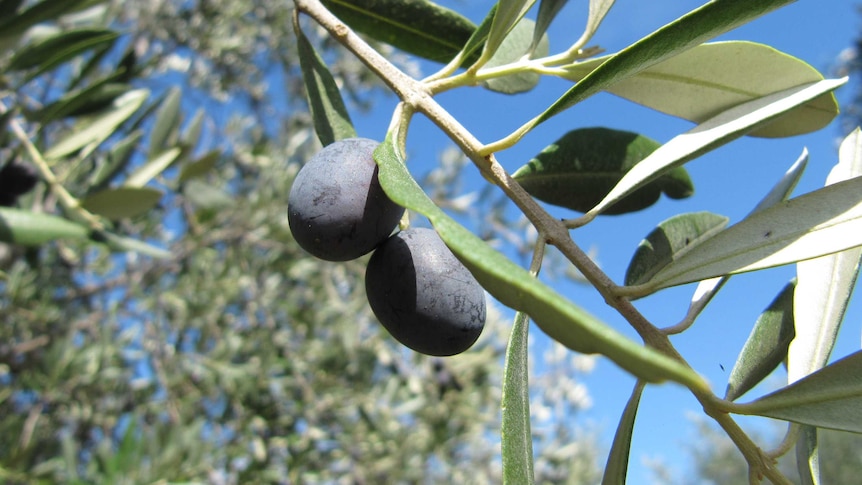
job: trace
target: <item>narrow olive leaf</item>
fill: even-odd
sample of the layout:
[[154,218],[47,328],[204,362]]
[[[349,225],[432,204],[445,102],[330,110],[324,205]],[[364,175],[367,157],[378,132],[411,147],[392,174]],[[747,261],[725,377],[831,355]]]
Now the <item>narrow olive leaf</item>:
[[85,28],[61,31],[57,34],[18,49],[6,67],[11,70],[24,70],[38,67],[41,73],[49,70],[63,62],[67,61],[84,52],[111,44],[120,35],[116,32],[108,29],[94,28]]
[[160,259],[169,259],[173,256],[171,252],[136,239],[131,238],[114,234],[104,231],[100,231],[90,235],[93,240],[104,244],[113,251],[122,252],[133,252],[147,256]]
[[198,108],[192,118],[188,123],[180,138],[180,141],[184,149],[191,151],[198,145],[203,128],[203,123],[205,119],[206,113],[203,108]]
[[676,215],[660,223],[645,239],[641,241],[626,271],[625,280],[625,285],[634,285],[641,284],[649,280],[654,274],[698,245],[711,238],[724,229],[730,219],[726,217],[708,212],[696,212]]
[[483,21],[474,31],[462,49],[459,55],[462,60],[461,64],[474,64],[479,58],[478,54],[485,44],[496,14],[497,4],[495,4],[489,11]]
[[143,137],[143,131],[137,130],[112,145],[106,156],[99,164],[90,177],[88,194],[96,192],[108,186],[114,179],[130,162],[136,146]]
[[89,232],[87,228],[79,224],[57,216],[43,213],[39,213],[13,208],[0,207],[0,241],[28,246],[37,246],[56,239],[86,239]]
[[37,24],[48,21],[84,8],[104,2],[104,0],[46,0],[30,5],[27,9],[16,14],[0,19],[0,53],[14,46],[28,29]]
[[299,58],[309,104],[309,109],[314,123],[315,131],[322,145],[326,146],[338,140],[355,137],[356,133],[336,83],[326,64],[315,50],[301,30],[296,17],[294,17],[294,28],[297,38],[297,45]]
[[533,51],[547,31],[550,25],[568,0],[541,0],[536,20],[536,24],[531,45]]
[[[502,50],[507,48],[504,44],[504,40],[510,36],[510,33],[522,19],[535,2],[535,0],[498,0],[495,14],[482,55],[482,59],[490,59],[494,57]],[[530,48],[532,36],[532,30],[530,30],[530,37],[526,43],[525,51]],[[519,54],[523,55],[524,51]]]
[[147,162],[128,177],[124,183],[124,187],[137,188],[143,187],[148,183],[171,166],[177,159],[182,151],[180,148],[176,147],[163,152]]
[[534,484],[532,438],[530,421],[529,392],[528,346],[529,318],[524,312],[517,312],[514,321],[506,352],[501,401],[502,411],[501,440],[503,484]]
[[[766,45],[743,41],[727,41],[700,45],[609,86],[604,89],[613,94],[667,114],[700,123],[729,108],[763,96],[804,84],[823,80],[823,75],[806,63]],[[786,113],[767,125],[753,131],[748,135],[764,137],[786,137],[818,130],[832,121],[838,113],[838,104],[833,94],[826,93]],[[568,66],[566,78],[577,82],[612,56],[607,56]]]
[[625,484],[629,460],[632,436],[640,400],[645,386],[644,381],[638,380],[627,403],[615,434],[611,450],[609,454],[602,480],[602,485],[610,485]]
[[128,119],[139,109],[149,94],[147,89],[138,89],[130,91],[114,100],[110,107],[106,110],[93,115],[79,119],[73,131],[53,146],[44,154],[47,159],[58,159],[69,155],[90,144],[98,144],[110,137],[121,124]]
[[593,36],[609,11],[615,2],[615,0],[590,0],[587,23],[584,31],[582,35],[575,44],[581,46],[585,46]]
[[796,458],[798,471],[801,485],[821,485],[820,470],[820,464],[817,434],[817,428],[810,426],[801,426],[796,447]]
[[467,42],[477,26],[456,12],[426,0],[322,0],[323,4],[334,14],[355,30],[407,52],[437,62],[445,63],[453,59]]
[[[808,161],[808,149],[804,149],[800,156],[764,198],[759,202],[749,215],[783,201],[789,197],[799,181]],[[685,320],[693,322],[700,313],[729,278],[728,276],[723,276],[700,281],[694,293]]]
[[732,401],[744,394],[773,372],[787,356],[788,348],[795,335],[793,313],[794,291],[797,282],[794,280],[787,284],[759,317],[742,349],[730,374],[725,399]]
[[847,82],[847,78],[832,80],[825,80],[772,94],[737,106],[721,113],[685,133],[674,138],[656,150],[648,157],[629,171],[602,201],[588,213],[586,217],[594,217],[609,206],[672,167],[676,167],[705,153],[740,137],[786,112],[811,100],[825,93],[830,92]]
[[647,381],[673,380],[693,389],[708,389],[704,380],[689,367],[650,348],[638,344],[619,333],[530,275],[528,271],[513,262],[451,218],[431,201],[411,176],[393,142],[397,135],[391,133],[375,152],[381,185],[389,197],[399,205],[427,216],[443,240],[486,290],[504,305],[529,315],[538,326],[553,339],[573,350],[584,353],[600,353],[607,356],[622,368]]
[[68,93],[56,101],[34,111],[25,114],[29,120],[45,123],[63,118],[91,114],[107,107],[120,96],[130,91],[131,87],[127,84],[112,82],[112,78],[106,78],[81,90]]
[[[661,146],[656,140],[631,132],[597,127],[572,130],[544,149],[536,157],[516,171],[513,176],[531,195],[545,202],[581,212],[587,212],[602,200],[627,172]],[[675,199],[689,197],[695,189],[684,167],[677,167],[635,191],[605,210],[603,214],[622,214],[644,209],[657,202],[662,192]]]
[[615,83],[638,73],[660,62],[703,43],[714,37],[746,23],[768,12],[792,2],[794,0],[764,0],[756,2],[750,2],[735,0],[718,0],[709,2],[661,28],[619,52],[588,74],[531,123],[533,127]]
[[[858,276],[862,248],[854,248],[824,257],[797,263],[797,293],[794,311],[798,338],[791,344],[788,356],[788,383],[793,382],[824,366],[828,360],[834,346],[841,323]],[[858,128],[843,140],[839,149],[839,162],[833,168],[827,178],[826,186],[862,175],[862,131]]]
[[131,217],[147,212],[156,206],[164,193],[158,190],[150,188],[120,187],[113,189],[108,189],[88,195],[81,202],[82,207],[90,212],[112,220],[121,219]]
[[172,87],[163,97],[156,112],[149,140],[148,158],[152,159],[157,157],[160,153],[173,143],[172,138],[178,129],[180,122],[180,107],[182,95],[182,90],[178,87]]
[[205,175],[213,169],[221,156],[221,150],[213,150],[203,155],[199,158],[193,161],[183,164],[177,180],[178,183],[183,183],[195,178],[200,177]]
[[[524,57],[531,54],[531,41],[535,24],[531,19],[524,18],[514,27],[503,41],[496,53],[485,65],[486,68],[501,66],[515,62]],[[507,94],[514,94],[529,91],[537,85],[540,79],[539,74],[531,72],[521,72],[497,78],[488,79],[483,85],[490,90]],[[549,43],[545,35],[532,53],[539,57],[545,57],[549,51]]]
[[643,288],[649,291],[719,276],[763,269],[819,257],[862,245],[862,176],[825,187],[758,212],[721,232],[683,255],[658,272]]
[[858,351],[799,380],[788,386],[749,403],[734,405],[732,412],[736,414],[755,415],[770,417],[818,427],[862,433],[862,379],[858,379],[862,372],[862,351]]
[[214,210],[229,207],[235,204],[234,198],[228,193],[222,189],[211,185],[196,179],[186,182],[183,191],[184,196],[197,208],[207,210]]

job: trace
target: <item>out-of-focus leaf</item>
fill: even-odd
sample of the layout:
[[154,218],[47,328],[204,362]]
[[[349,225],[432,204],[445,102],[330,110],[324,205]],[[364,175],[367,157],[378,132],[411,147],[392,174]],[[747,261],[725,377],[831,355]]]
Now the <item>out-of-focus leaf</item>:
[[97,29],[87,28],[64,31],[31,45],[25,46],[16,52],[9,62],[8,69],[13,70],[21,70],[37,68],[35,72],[29,75],[27,80],[52,69],[60,64],[71,60],[80,54],[89,50],[101,48],[112,44],[120,34],[108,29]]
[[445,63],[454,58],[469,39],[476,27],[472,22],[457,13],[426,0],[322,0],[323,4],[343,21],[354,29],[380,41],[385,42],[406,52],[438,62]]
[[381,185],[389,197],[400,206],[427,216],[445,243],[471,272],[481,285],[503,304],[529,315],[538,326],[552,338],[571,349],[583,353],[600,353],[607,356],[624,369],[647,381],[673,380],[691,388],[706,389],[704,380],[687,366],[650,348],[637,344],[600,321],[540,281],[532,277],[528,271],[514,263],[452,219],[431,201],[408,172],[392,141],[398,134],[391,132],[375,152]]
[[297,36],[298,52],[311,114],[313,119],[315,130],[322,145],[326,146],[338,140],[355,137],[356,132],[353,126],[337,85],[325,62],[319,56],[301,30],[295,16],[294,21],[294,30]]
[[151,160],[147,162],[132,174],[128,178],[123,185],[126,187],[139,188],[144,186],[157,176],[166,170],[176,161],[182,150],[176,147],[163,152]]
[[799,380],[788,386],[749,403],[734,406],[733,412],[737,414],[756,415],[770,417],[818,427],[862,433],[862,381],[859,377],[862,373],[862,351],[858,351]]
[[184,149],[191,150],[198,144],[202,131],[206,113],[203,108],[198,108],[192,118],[188,123],[180,139]]
[[837,183],[758,212],[721,232],[670,263],[643,286],[653,290],[728,274],[757,270],[819,257],[862,245],[862,176]]
[[114,100],[110,108],[97,114],[79,120],[73,132],[58,142],[44,154],[47,159],[58,159],[69,155],[88,145],[95,143],[100,143],[112,135],[119,125],[131,117],[141,106],[149,94],[146,89],[136,89],[127,93]]
[[615,434],[613,444],[606,465],[601,485],[614,485],[626,483],[626,479],[633,431],[641,396],[645,386],[644,381],[638,380],[627,403]]
[[148,158],[154,159],[164,150],[173,143],[170,139],[176,131],[180,123],[180,105],[182,98],[182,90],[178,87],[172,87],[167,92],[160,103],[153,123],[153,127],[150,134],[149,143]]
[[221,152],[217,149],[212,151],[208,152],[199,158],[191,162],[186,163],[182,165],[178,179],[178,183],[183,183],[194,178],[206,175],[217,163],[221,156]]
[[[536,19],[536,24],[533,35],[532,44],[532,50],[536,47],[559,12],[568,0],[541,0],[538,13]],[[593,2],[591,2],[591,8]]]
[[696,246],[711,238],[724,229],[730,219],[726,217],[708,212],[696,212],[676,215],[660,223],[645,239],[641,241],[626,271],[625,280],[625,285],[636,285],[646,282],[657,272]]
[[[697,123],[702,122],[729,108],[767,95],[802,85],[823,80],[823,75],[806,63],[766,45],[742,41],[729,41],[699,45],[605,88],[606,91],[650,108]],[[783,114],[768,124],[750,132],[750,136],[773,137],[791,136],[818,130],[827,125],[838,113],[838,105],[833,93],[825,93]],[[567,79],[579,81],[612,56],[604,56],[567,67]]]
[[233,205],[235,201],[228,193],[221,189],[197,180],[189,180],[184,187],[183,192],[187,199],[195,206],[201,209],[210,210],[215,210]]
[[172,257],[172,253],[161,248],[151,245],[139,240],[102,231],[93,235],[93,239],[97,241],[106,244],[112,251],[127,252],[133,252],[160,259],[168,259]]
[[795,336],[793,312],[794,291],[796,284],[795,280],[788,283],[758,318],[731,371],[724,399],[733,401],[761,382],[765,378],[786,358],[789,344]]
[[28,246],[34,246],[58,239],[84,239],[88,237],[89,230],[81,225],[57,216],[12,208],[0,207],[0,241]]
[[[533,159],[512,175],[531,195],[545,202],[581,212],[587,212],[603,199],[625,174],[659,147],[659,143],[645,136],[630,132],[605,128],[584,128],[571,131],[547,147]],[[654,204],[663,192],[670,197],[677,199],[690,196],[695,189],[684,167],[676,167],[645,186],[630,194],[606,210],[604,214],[620,214],[641,210]]]
[[45,0],[30,6],[26,9],[10,16],[3,17],[0,21],[0,53],[14,46],[25,32],[36,24],[55,19],[63,15],[104,2],[104,0]]
[[[854,248],[821,258],[801,262],[797,264],[797,291],[794,308],[796,331],[798,338],[791,343],[788,358],[788,382],[792,383],[825,365],[831,353],[852,292],[858,275],[862,248]],[[840,145],[838,162],[827,177],[826,187],[862,175],[862,132],[858,127]]]
[[[483,59],[491,59],[507,48],[504,44],[505,39],[509,38],[511,33],[515,27],[522,19],[535,2],[535,0],[498,0],[495,14],[487,39],[482,56]],[[531,41],[527,40],[526,45],[520,54],[522,55],[530,48]],[[532,37],[532,29],[529,30],[530,40]]]
[[161,191],[150,188],[121,187],[113,189],[108,189],[89,195],[81,201],[82,207],[91,212],[109,219],[114,220],[132,217],[148,211],[157,205],[163,195]]
[[143,137],[143,131],[136,130],[124,138],[115,143],[108,152],[106,157],[96,169],[90,178],[90,187],[89,194],[98,191],[106,187],[114,178],[117,174],[123,170],[130,161],[134,151],[135,147]]
[[99,82],[96,82],[84,89],[68,93],[56,101],[26,115],[28,119],[42,123],[46,123],[63,118],[90,114],[105,108],[120,96],[126,93],[131,89],[130,85],[112,82],[109,77]]
[[847,82],[847,78],[833,80],[826,80],[776,93],[738,106],[721,113],[698,126],[664,144],[626,174],[623,178],[599,204],[584,217],[593,217],[615,202],[672,167],[678,166],[700,155],[740,137],[780,115],[825,93],[830,92]]
[[[489,68],[508,64],[516,61],[531,53],[531,41],[535,24],[531,19],[524,18],[512,29],[499,47],[494,56],[486,63],[485,67]],[[528,91],[535,87],[538,83],[540,78],[538,74],[530,72],[523,72],[502,77],[489,79],[483,83],[487,88],[493,91],[509,94],[513,94]],[[545,35],[535,48],[534,54],[539,57],[543,57],[548,54],[549,48],[547,37]]]
[[531,126],[535,126],[611,85],[636,74],[652,66],[705,42],[714,37],[746,23],[768,12],[792,2],[794,0],[763,0],[756,2],[732,1],[717,1],[709,2],[659,29],[619,52],[591,72],[569,90],[548,109],[531,122]]
[[522,312],[517,312],[514,320],[506,354],[501,401],[502,411],[501,440],[503,473],[504,483],[529,485],[534,483],[532,435],[530,422],[529,393],[528,343],[529,325],[529,316]]
[[819,452],[817,436],[817,428],[810,426],[801,426],[796,447],[796,453],[797,467],[802,485],[821,485]]

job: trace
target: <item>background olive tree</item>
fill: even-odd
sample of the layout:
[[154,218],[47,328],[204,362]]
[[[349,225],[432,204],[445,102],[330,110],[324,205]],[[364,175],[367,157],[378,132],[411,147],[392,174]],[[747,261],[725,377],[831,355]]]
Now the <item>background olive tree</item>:
[[[380,483],[382,479],[405,482],[492,483],[499,481],[499,393],[505,326],[492,324],[472,354],[443,361],[406,353],[378,328],[365,303],[362,262],[337,265],[313,261],[295,245],[286,226],[286,194],[301,163],[320,147],[312,132],[290,22],[292,3],[283,1],[119,2],[47,0],[40,2],[0,2],[2,86],[2,163],[24,164],[41,174],[38,186],[1,215],[5,255],[0,284],[0,479],[5,483],[149,483],[160,480],[220,483]],[[594,481],[597,472],[594,448],[563,448],[579,435],[571,423],[557,422],[541,434],[546,451],[540,472],[549,482]],[[324,35],[320,44],[352,108],[367,109],[382,95],[378,80]],[[429,178],[429,189],[447,195],[465,159],[451,155]],[[556,364],[557,384],[579,385],[567,359]],[[584,403],[559,395],[536,397],[576,412]]]

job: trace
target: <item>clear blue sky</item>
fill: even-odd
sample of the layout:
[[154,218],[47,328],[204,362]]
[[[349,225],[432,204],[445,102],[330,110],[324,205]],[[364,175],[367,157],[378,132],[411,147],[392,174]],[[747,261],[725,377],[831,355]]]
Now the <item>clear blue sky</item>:
[[[837,156],[838,123],[819,132],[786,139],[741,139],[686,165],[696,185],[696,195],[684,201],[661,200],[655,207],[632,215],[602,218],[574,233],[575,240],[584,248],[597,247],[599,263],[613,279],[621,280],[636,244],[659,222],[677,213],[706,210],[729,216],[734,223],[747,214],[807,146],[810,153],[809,165],[795,195],[821,187]],[[711,382],[716,393],[723,394],[729,371],[757,316],[795,273],[793,266],[733,277],[689,331],[673,340],[684,357]],[[721,40],[749,40],[764,43],[804,60],[828,76],[840,52],[852,45],[861,22],[854,2],[843,0],[820,2],[809,0],[797,2],[727,34]],[[698,404],[685,389],[674,385],[650,386],[643,397],[634,437],[628,483],[650,483],[651,474],[643,463],[646,458],[660,459],[684,476],[690,455],[684,450],[698,439],[688,416],[702,413]],[[691,124],[607,95],[597,95],[545,124],[516,147],[500,154],[501,163],[512,171],[562,134],[577,127],[602,126],[639,132],[663,142],[691,128]],[[529,94],[505,97],[478,89],[463,89],[440,96],[440,102],[484,142],[497,140],[552,103],[569,85],[550,78]],[[612,53],[618,50],[704,2],[690,0],[619,0],[592,41]],[[581,425],[599,429],[605,444],[609,445],[618,419],[634,381],[606,359],[600,359],[595,371],[585,379],[593,402],[591,409],[574,417]],[[684,314],[694,286],[669,290],[637,302],[637,306],[658,325],[675,324]],[[585,20],[587,1],[570,1],[549,33],[552,53],[563,50],[578,36]],[[425,153],[425,160],[411,161],[411,167],[429,166],[449,143],[434,127],[418,122],[412,128],[407,150],[413,154]],[[637,337],[617,314],[608,308],[590,287],[564,284],[558,290],[633,339]],[[862,303],[851,306],[834,356],[842,356],[860,348]],[[394,101],[383,102],[369,115],[356,120],[361,135],[382,138]],[[439,1],[459,11],[479,23],[492,2]],[[783,382],[784,375],[779,371],[774,379],[740,399],[746,401]],[[743,426],[771,430],[765,419],[741,419]],[[837,93],[840,102],[849,100],[856,85],[853,80]],[[547,339],[538,330],[530,334],[540,348]],[[561,217],[572,217],[572,212],[550,208]],[[424,75],[433,72],[437,65],[423,65]]]

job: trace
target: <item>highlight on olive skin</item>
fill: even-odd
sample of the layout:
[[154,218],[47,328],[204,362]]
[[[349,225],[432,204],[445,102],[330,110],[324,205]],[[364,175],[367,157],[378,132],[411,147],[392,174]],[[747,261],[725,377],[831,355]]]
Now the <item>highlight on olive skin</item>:
[[485,293],[478,282],[449,249],[434,230],[425,228],[411,228],[394,235],[376,249],[369,261],[366,273],[366,292],[371,308],[381,323],[396,340],[415,351],[432,356],[449,356],[463,352],[474,344],[482,332],[486,317]]
[[298,244],[317,258],[329,261],[346,261],[358,258],[370,252],[388,237],[396,227],[405,210],[390,200],[381,187],[377,178],[378,168],[373,158],[373,153],[379,142],[364,138],[351,138],[334,142],[315,155],[298,173],[288,196],[288,220],[291,231]]

